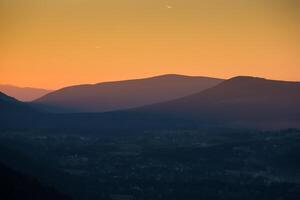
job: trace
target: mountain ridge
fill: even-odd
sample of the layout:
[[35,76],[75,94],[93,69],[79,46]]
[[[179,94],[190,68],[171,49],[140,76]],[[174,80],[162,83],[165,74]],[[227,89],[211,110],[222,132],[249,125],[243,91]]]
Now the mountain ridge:
[[53,90],[42,89],[42,88],[24,87],[20,87],[12,85],[6,84],[0,84],[0,91],[21,101],[25,102],[29,102],[41,97],[46,94],[52,91]]
[[217,85],[224,80],[220,79],[207,77],[196,77],[170,74],[147,78],[99,83],[93,84],[85,84],[66,87],[48,94],[34,101],[34,103],[61,108],[69,109],[72,112],[104,112],[120,110],[132,108],[155,103],[164,102],[164,101],[174,99],[198,92],[205,89]]
[[167,113],[180,116],[188,116],[206,121],[209,119],[221,122],[234,121],[243,121],[276,120],[296,120],[300,122],[300,82],[277,81],[254,77],[239,76],[225,81],[216,86],[195,94],[190,95],[185,97],[170,101],[151,105],[136,109],[136,111],[145,112],[160,113],[164,114]]

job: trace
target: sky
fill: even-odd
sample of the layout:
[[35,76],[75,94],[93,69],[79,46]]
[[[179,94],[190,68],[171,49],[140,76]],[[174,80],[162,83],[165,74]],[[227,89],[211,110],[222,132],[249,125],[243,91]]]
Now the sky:
[[56,89],[69,85],[145,77],[163,74],[180,74],[228,78],[239,75],[259,76],[274,79],[300,81],[300,1],[294,0],[135,0],[0,0],[0,83],[22,86]]

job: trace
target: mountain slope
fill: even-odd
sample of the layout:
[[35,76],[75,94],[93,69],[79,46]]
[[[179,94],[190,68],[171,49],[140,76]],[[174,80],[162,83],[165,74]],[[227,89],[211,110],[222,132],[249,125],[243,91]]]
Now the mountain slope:
[[42,199],[47,200],[65,200],[70,199],[51,188],[41,185],[37,180],[32,177],[21,174],[5,166],[0,163],[0,199],[9,200],[16,200],[20,199],[25,200],[38,200]]
[[0,129],[9,127],[12,128],[20,128],[22,124],[28,124],[29,127],[31,125],[33,128],[35,125],[35,120],[39,118],[40,111],[29,104],[27,103],[21,102],[5,94],[0,92]]
[[282,126],[285,124],[288,126],[300,126],[300,82],[292,82],[268,80],[267,79],[250,77],[235,77],[205,91],[172,101],[143,107],[135,110],[137,111],[157,113],[174,115],[175,116],[187,116],[198,120],[205,123],[214,122],[225,123],[248,124],[252,123],[257,124],[261,123]]
[[[188,123],[188,126],[193,126],[193,124],[180,118],[175,118],[168,115],[158,115],[149,113],[123,112],[93,113],[58,114],[43,112],[30,103],[21,102],[0,92],[0,129],[57,129],[80,130],[93,130],[91,131],[100,130],[112,131],[121,130],[132,130],[136,131],[138,130],[153,129],[184,128]],[[182,121],[185,123],[180,124]]]
[[15,113],[32,112],[36,110],[31,107],[31,106],[25,103],[19,101],[14,98],[7,95],[1,92],[0,93],[0,114],[9,113]]
[[101,83],[93,85],[81,85],[69,87],[50,93],[38,99],[34,102],[45,106],[61,108],[63,110],[69,110],[73,112],[104,112],[125,109],[137,107],[171,100],[195,93],[214,86],[223,81],[224,80],[205,77],[193,77],[177,75],[163,75],[163,76],[141,79],[122,81]]
[[36,88],[24,87],[19,87],[10,85],[6,85],[0,84],[0,91],[21,101],[26,101],[24,102],[32,101],[45,95],[50,92],[52,91],[50,90]]

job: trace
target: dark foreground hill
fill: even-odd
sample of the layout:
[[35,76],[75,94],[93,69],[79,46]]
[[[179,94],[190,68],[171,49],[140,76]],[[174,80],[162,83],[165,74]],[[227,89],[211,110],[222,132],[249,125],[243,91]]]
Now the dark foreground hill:
[[24,87],[16,87],[18,86],[0,84],[0,91],[21,101],[23,101],[27,102],[32,101],[45,95],[50,92],[52,91],[50,90],[36,88]]
[[19,173],[11,169],[0,163],[0,199],[7,200],[39,200],[43,199],[44,200],[66,200],[70,198],[68,198],[51,188],[44,186],[34,178]]
[[216,85],[223,81],[220,79],[204,77],[194,77],[178,75],[164,75],[150,78],[102,83],[91,85],[80,85],[63,88],[48,94],[36,100],[35,102],[52,110],[60,112],[102,112],[120,110],[142,106],[172,100],[195,93],[196,93]]
[[16,113],[16,114],[28,112],[28,113],[35,112],[35,109],[30,106],[30,105],[19,101],[14,98],[7,95],[1,92],[0,93],[0,112],[2,115],[7,114],[9,114]]

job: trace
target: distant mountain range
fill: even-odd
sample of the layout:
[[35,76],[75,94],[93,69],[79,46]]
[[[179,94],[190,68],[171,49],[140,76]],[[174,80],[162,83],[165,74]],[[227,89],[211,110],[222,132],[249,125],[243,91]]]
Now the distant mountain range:
[[[90,130],[101,129],[110,130],[123,128],[132,130],[139,129],[150,129],[161,128],[159,129],[210,127],[236,127],[259,128],[300,128],[300,82],[275,81],[261,78],[249,77],[236,77],[231,79],[223,81],[216,85],[204,90],[200,86],[200,91],[174,100],[168,100],[164,102],[119,111],[99,113],[57,114],[38,114],[32,110],[32,104],[19,104],[14,100],[4,95],[0,96],[0,106],[9,104],[7,109],[15,109],[16,106],[23,111],[27,113],[34,113],[34,117],[18,118],[18,125],[26,126],[26,128],[34,127],[45,128],[59,128],[92,129]],[[141,81],[161,82],[161,78],[171,80],[181,78],[177,76],[168,76]],[[128,88],[131,82],[124,81],[125,86],[119,85],[123,82],[118,82],[118,89],[122,88],[121,92],[122,96],[126,93],[124,88]],[[136,94],[130,99],[133,100],[137,93],[144,91],[139,88],[138,92],[128,90],[128,94]],[[12,127],[15,125],[6,117],[2,117]],[[62,95],[65,90],[57,91]],[[69,93],[73,94],[73,88],[70,89]],[[163,92],[168,93],[166,86]],[[175,87],[169,92],[173,94]],[[137,95],[140,104],[141,99]],[[78,101],[75,97],[74,102]]]
[[50,90],[36,88],[24,87],[20,87],[9,85],[0,84],[0,91],[21,101],[27,102],[32,101],[43,96],[48,93],[52,91]]
[[161,102],[172,100],[199,92],[211,87],[215,86],[223,81],[222,79],[211,78],[207,77],[196,77],[177,75],[164,75],[155,77],[142,79],[100,83],[92,85],[80,85],[68,87],[52,92],[34,101],[34,102],[52,109],[53,110],[63,112],[67,111],[72,112],[104,112],[128,109]]

